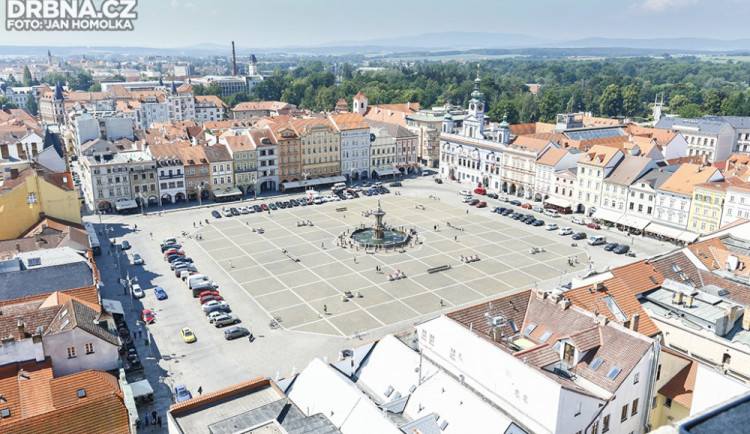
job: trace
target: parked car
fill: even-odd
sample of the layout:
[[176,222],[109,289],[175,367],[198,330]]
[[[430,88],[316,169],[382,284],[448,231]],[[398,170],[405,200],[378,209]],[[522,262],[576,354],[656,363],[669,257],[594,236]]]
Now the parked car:
[[573,234],[573,231],[571,227],[563,227],[558,231],[558,235],[564,236]]
[[278,210],[278,208],[274,203],[270,203],[268,206],[269,209],[272,210]]
[[466,196],[471,196],[472,194],[473,193],[469,190],[462,190],[458,193],[461,195]]
[[521,219],[523,215],[517,212],[510,215],[512,219],[516,220],[520,220]]
[[236,315],[230,314],[223,314],[216,317],[213,321],[214,326],[217,328],[221,328],[227,325],[233,325],[239,323],[240,319]]
[[560,215],[558,212],[558,211],[550,209],[545,209],[544,214],[550,217],[554,217],[555,218],[560,217]]
[[152,323],[155,319],[155,318],[153,314],[150,309],[144,309],[143,311],[142,309],[141,320],[148,324]]
[[612,251],[616,254],[625,254],[629,252],[630,248],[628,245],[622,244],[620,245],[619,245]]
[[435,178],[435,182],[438,184],[442,184],[443,183],[442,179],[438,178]]
[[473,200],[472,196],[465,196],[462,198],[462,202],[465,203],[469,203],[473,201],[474,199]]
[[487,193],[487,197],[494,199],[498,199],[498,195],[495,193]]
[[144,260],[143,259],[140,255],[139,253],[134,253],[132,256],[132,261],[134,265],[142,265],[144,264]]
[[520,206],[521,204],[522,203],[518,200],[511,200],[509,203],[512,205],[516,206]]
[[604,244],[608,243],[607,242],[606,238],[607,237],[594,235],[589,238],[587,242],[590,245],[594,246]]
[[256,213],[257,212],[262,212],[263,210],[263,208],[259,205],[253,205],[253,207]]
[[546,224],[548,225],[544,228],[549,231],[558,229],[558,225],[555,223],[549,223],[551,224]]
[[145,294],[141,287],[137,284],[133,284],[131,288],[133,296],[134,297],[138,299],[142,298],[146,295]]
[[164,289],[161,287],[155,287],[154,290],[155,295],[158,300],[163,300],[168,298],[168,296]]
[[499,196],[498,199],[499,200],[503,202],[507,202],[509,201],[508,197],[503,195],[504,196]]
[[231,206],[230,211],[233,214],[231,215],[237,216],[241,214],[239,210],[236,208]]
[[219,296],[219,292],[215,290],[211,289],[210,290],[206,290],[199,293],[199,297],[203,297],[207,295],[215,296]]
[[294,205],[295,207],[300,205],[298,201],[294,199],[292,199],[289,201],[293,207]]
[[544,212],[544,208],[540,206],[536,205],[532,207],[532,211],[540,213],[542,213]]
[[174,387],[174,391],[175,399],[176,402],[181,402],[186,401],[193,398],[191,394],[184,385],[180,384]]
[[389,184],[390,187],[402,187],[402,183],[400,181],[396,181]]
[[530,218],[527,217],[525,221],[525,224],[529,225],[533,225],[536,221],[536,219],[532,217]]
[[181,247],[181,245],[176,243],[174,243],[170,244],[162,245],[161,249],[162,253],[164,253],[169,250],[179,250]]
[[474,206],[478,204],[479,203],[481,202],[477,199],[473,199],[467,203],[471,206]]
[[211,215],[215,218],[220,218],[222,217],[220,213],[216,210],[213,210],[211,213]]
[[176,267],[175,270],[175,277],[181,277],[183,272],[193,273],[197,273],[197,268],[192,264],[183,263],[181,263],[186,265],[184,266]]
[[260,205],[262,211],[268,211],[269,209],[268,205],[264,203]]
[[230,217],[232,216],[232,212],[228,209],[223,209],[223,215],[226,217]]
[[190,328],[186,327],[185,327],[181,329],[180,333],[182,338],[185,343],[192,343],[196,341],[196,339],[195,335]]
[[585,232],[580,232],[573,234],[571,238],[574,240],[581,240],[586,238],[587,236]]
[[160,244],[161,248],[162,246],[162,251],[164,251],[164,247],[167,246],[177,244],[177,242],[176,238],[164,238]]
[[532,209],[532,205],[529,203],[523,203],[521,206],[522,208],[527,209]]
[[586,223],[584,218],[580,217],[573,217],[571,221],[576,224],[583,225],[587,224]]
[[542,220],[535,220],[532,222],[532,226],[539,227],[544,225],[546,223]]
[[249,209],[248,211],[247,207],[242,207],[238,209],[241,214],[249,214]]
[[205,313],[207,313],[212,309],[216,307],[227,312],[231,310],[228,303],[224,301],[213,301],[203,305],[202,308]]
[[226,315],[226,313],[221,311],[213,311],[215,312],[208,313],[206,316],[206,317],[209,322],[209,323],[213,323],[215,320],[217,318],[221,316]]
[[249,335],[249,331],[245,328],[241,327],[233,327],[224,331],[224,336],[226,340],[232,340],[237,338],[241,338]]
[[591,222],[586,225],[586,226],[592,229],[600,230],[600,225],[594,222]]
[[486,193],[486,189],[484,188],[479,187],[479,188],[474,189],[474,193],[481,195],[485,195]]
[[511,209],[505,209],[505,211],[502,211],[502,215],[505,216],[507,216],[513,214],[513,210]]
[[123,240],[121,243],[121,250],[128,250],[132,247],[128,241],[127,240]]
[[606,251],[611,251],[615,249],[619,245],[616,243],[609,243],[605,245],[603,249]]

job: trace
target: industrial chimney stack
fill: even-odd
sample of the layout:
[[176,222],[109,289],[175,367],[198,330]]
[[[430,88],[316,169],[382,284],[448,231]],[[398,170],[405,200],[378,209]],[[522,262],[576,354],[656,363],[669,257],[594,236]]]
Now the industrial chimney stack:
[[235,47],[235,43],[236,42],[232,41],[232,72],[233,76],[237,76],[237,67],[236,58]]

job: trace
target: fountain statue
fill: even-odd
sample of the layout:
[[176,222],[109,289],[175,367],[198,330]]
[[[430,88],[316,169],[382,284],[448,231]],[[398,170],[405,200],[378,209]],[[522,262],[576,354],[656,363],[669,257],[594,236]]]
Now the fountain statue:
[[363,247],[390,248],[401,247],[409,244],[411,238],[409,233],[399,230],[393,228],[389,228],[383,223],[383,219],[386,214],[382,207],[379,200],[377,210],[372,212],[371,215],[375,216],[375,225],[372,227],[367,227],[355,229],[349,237]]

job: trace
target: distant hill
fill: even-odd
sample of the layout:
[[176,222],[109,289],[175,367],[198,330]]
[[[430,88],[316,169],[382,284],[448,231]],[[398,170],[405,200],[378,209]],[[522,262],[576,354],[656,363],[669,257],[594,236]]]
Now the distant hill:
[[750,48],[750,39],[726,40],[698,38],[667,38],[645,39],[627,39],[605,38],[592,37],[583,39],[555,43],[550,46],[555,47],[582,48],[622,47],[629,48],[658,49],[687,51],[691,50],[702,51],[723,51],[746,50]]
[[493,33],[471,32],[440,32],[409,36],[375,39],[363,41],[339,41],[319,45],[319,47],[373,46],[397,48],[445,49],[450,48],[516,48],[540,45],[549,41],[529,35]]

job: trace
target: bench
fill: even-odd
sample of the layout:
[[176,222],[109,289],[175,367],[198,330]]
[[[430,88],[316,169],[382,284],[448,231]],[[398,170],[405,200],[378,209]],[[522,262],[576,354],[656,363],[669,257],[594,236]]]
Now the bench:
[[431,274],[444,271],[451,269],[451,266],[449,265],[443,265],[441,266],[430,268],[426,271],[430,274]]
[[347,211],[347,207],[342,207],[340,208],[336,208],[336,211],[339,212],[343,212]]

